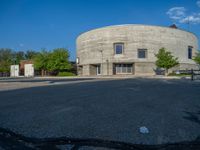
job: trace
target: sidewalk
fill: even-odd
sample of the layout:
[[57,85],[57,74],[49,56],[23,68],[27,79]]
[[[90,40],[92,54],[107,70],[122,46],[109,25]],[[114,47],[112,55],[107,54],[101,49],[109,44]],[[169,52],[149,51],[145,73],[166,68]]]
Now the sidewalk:
[[24,76],[20,76],[18,77],[0,77],[0,82],[2,80],[15,79],[26,78]]
[[47,76],[41,77],[43,76],[37,77],[26,77],[22,76],[18,77],[0,77],[0,81],[3,80],[13,80],[22,79],[26,80],[33,79],[41,79],[39,80],[48,79],[109,79],[107,78],[112,79],[121,79],[138,78],[145,78],[162,79],[184,79],[182,78],[187,79],[191,79],[191,77],[186,77],[170,76],[154,75],[111,75],[107,76],[79,76],[63,77],[51,76]]
[[120,76],[87,76],[81,77],[77,76],[73,77],[34,77],[30,78],[24,77],[14,78],[8,77],[10,78],[0,78],[0,91],[4,91],[11,90],[27,88],[33,87],[46,86],[58,85],[65,84],[73,84],[89,82],[109,81],[114,80],[136,79],[162,79],[169,80],[174,79],[179,80],[183,79],[184,80],[191,80],[191,77],[185,77],[167,76],[141,76],[129,75],[127,76],[124,75]]

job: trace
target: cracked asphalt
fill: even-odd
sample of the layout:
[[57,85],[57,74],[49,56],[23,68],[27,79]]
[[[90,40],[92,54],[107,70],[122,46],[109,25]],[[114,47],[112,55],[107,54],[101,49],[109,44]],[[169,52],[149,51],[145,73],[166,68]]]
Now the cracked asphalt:
[[[134,79],[128,79],[86,82],[46,86],[35,87],[20,89],[5,91],[0,91],[0,128],[9,130],[27,137],[42,138],[57,138],[62,137],[88,139],[86,138],[117,141],[135,144],[142,144],[153,145],[171,143],[193,141],[200,138],[200,82],[193,82],[189,80],[148,79],[136,78]],[[149,134],[140,134],[139,129],[142,125],[149,129]]]

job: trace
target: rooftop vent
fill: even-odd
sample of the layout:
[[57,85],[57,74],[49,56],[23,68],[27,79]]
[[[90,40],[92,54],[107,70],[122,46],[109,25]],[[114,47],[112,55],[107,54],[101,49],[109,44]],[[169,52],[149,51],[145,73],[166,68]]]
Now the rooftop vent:
[[174,24],[168,27],[175,29],[178,29],[178,27]]

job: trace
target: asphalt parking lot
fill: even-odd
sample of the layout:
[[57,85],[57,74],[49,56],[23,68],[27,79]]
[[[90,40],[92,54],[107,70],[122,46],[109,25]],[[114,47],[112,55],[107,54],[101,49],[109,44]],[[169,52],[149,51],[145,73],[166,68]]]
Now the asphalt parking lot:
[[28,88],[42,86],[46,86],[56,84],[63,84],[78,83],[86,81],[90,81],[94,80],[96,81],[99,79],[93,78],[61,78],[51,78],[53,77],[45,78],[26,78],[23,77],[19,78],[0,78],[0,91],[2,91],[18,89]]
[[[138,144],[156,145],[161,144],[183,142],[190,142],[199,140],[200,136],[200,82],[193,82],[189,80],[145,79],[137,78],[135,79],[128,79],[99,81],[54,85],[27,88],[5,91],[0,91],[0,135],[7,132],[12,132],[21,136],[40,139],[45,138],[58,138],[63,137],[85,139],[98,139],[112,141],[118,141],[127,143]],[[140,127],[146,127],[149,132],[144,134],[139,131]],[[2,142],[2,137],[0,136],[0,147],[7,148],[6,142]]]

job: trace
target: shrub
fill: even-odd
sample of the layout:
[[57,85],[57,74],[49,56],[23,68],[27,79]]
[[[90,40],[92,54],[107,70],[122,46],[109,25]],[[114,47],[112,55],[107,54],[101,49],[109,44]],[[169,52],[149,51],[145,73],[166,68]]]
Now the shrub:
[[57,76],[75,76],[75,74],[71,72],[59,72]]

